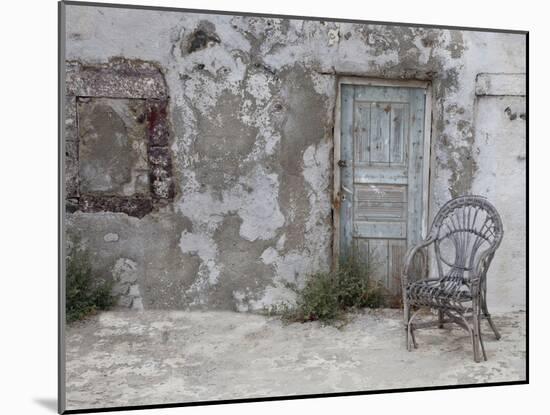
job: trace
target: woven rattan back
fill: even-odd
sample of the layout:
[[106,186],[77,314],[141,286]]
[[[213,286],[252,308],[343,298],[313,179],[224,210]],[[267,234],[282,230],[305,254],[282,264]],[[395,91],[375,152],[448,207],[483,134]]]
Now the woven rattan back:
[[440,210],[434,219],[431,230],[430,235],[435,241],[434,247],[440,278],[451,279],[467,279],[471,277],[477,260],[483,255],[490,261],[494,252],[500,244],[503,236],[503,230],[502,221],[494,206],[481,196],[461,196],[446,203]]

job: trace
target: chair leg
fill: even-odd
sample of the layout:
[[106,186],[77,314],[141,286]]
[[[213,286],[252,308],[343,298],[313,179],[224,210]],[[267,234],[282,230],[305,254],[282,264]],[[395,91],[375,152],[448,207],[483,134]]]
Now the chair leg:
[[438,319],[439,323],[438,327],[441,328],[445,327],[444,326],[443,324],[444,314],[443,310],[438,310]]
[[478,311],[475,306],[472,315],[472,336],[473,346],[474,360],[477,364],[481,361],[480,354],[480,346],[481,342],[480,337],[480,329],[479,318],[480,320],[479,309]]
[[404,319],[405,339],[405,344],[408,351],[410,351],[410,349],[409,326],[408,328],[410,317],[410,308],[406,303],[404,306]]
[[485,361],[487,361],[487,357],[484,345],[482,332],[481,331],[481,316],[479,316],[478,319],[478,328],[479,340],[481,347],[482,354]]
[[407,351],[411,351],[410,345],[410,341],[408,328],[409,327],[405,326],[405,344]]
[[418,344],[417,344],[414,332],[414,329],[412,325],[411,326],[411,333],[410,331],[413,346],[415,349],[418,348]]
[[488,309],[486,302],[486,297],[484,294],[482,297],[482,311],[485,318],[487,319],[490,326],[495,335],[496,339],[498,340],[502,337],[501,336],[499,332],[493,322],[489,312]]
[[[416,310],[413,315],[409,317],[407,325],[407,347],[408,351],[411,351],[411,344],[412,342],[412,346],[416,349],[418,347],[414,333],[414,327],[412,323],[414,319],[419,312],[421,310]],[[409,309],[409,313],[410,315],[410,311]]]
[[412,347],[417,348],[418,346],[415,338],[414,331],[412,324],[410,322],[407,326],[407,349],[408,351],[412,351]]

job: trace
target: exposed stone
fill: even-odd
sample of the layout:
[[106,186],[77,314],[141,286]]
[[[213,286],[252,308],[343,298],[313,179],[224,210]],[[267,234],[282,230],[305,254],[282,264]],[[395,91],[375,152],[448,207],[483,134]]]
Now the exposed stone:
[[105,234],[103,238],[105,242],[117,242],[119,239],[119,235],[115,233],[107,233],[109,234]]
[[199,24],[199,28],[194,31],[191,35],[187,42],[188,44],[186,48],[188,54],[220,43],[220,38],[215,32],[215,26],[208,21],[203,21]]
[[151,100],[147,102],[147,111],[146,118],[148,122],[147,126],[149,138],[149,145],[154,146],[164,146],[168,145],[168,136],[169,134],[167,121],[167,101],[163,100],[161,101]]
[[138,194],[147,194],[149,190],[149,181],[147,159],[147,138],[144,126],[137,121],[145,112],[144,100],[94,98],[78,99],[79,135],[79,185],[81,193],[88,193],[127,196]]
[[132,285],[131,285],[129,290],[128,293],[129,296],[138,297],[140,297],[139,286],[136,284]]
[[79,210],[86,212],[118,212],[125,213],[131,216],[135,216],[141,218],[152,211],[153,207],[152,200],[141,196],[133,197],[104,196],[82,195],[79,200]]
[[86,65],[73,61],[68,63],[66,107],[66,152],[65,157],[66,197],[75,200],[67,205],[67,212],[74,212],[76,208],[85,212],[119,212],[141,218],[155,209],[162,208],[174,199],[175,191],[172,172],[171,155],[169,149],[169,127],[167,105],[166,86],[163,75],[154,63],[119,58],[110,60],[108,64]]
[[66,198],[78,198],[79,194],[79,175],[78,168],[79,170],[78,157],[78,141],[67,140],[65,143],[65,186]]
[[108,63],[97,65],[88,65],[75,61],[69,61],[67,66],[66,79],[67,95],[87,97],[95,96],[129,98],[153,98],[166,97],[166,87],[162,73],[158,67],[150,62],[120,58],[111,58]]
[[144,309],[143,305],[142,300],[141,298],[134,298],[132,302],[131,308],[134,310],[138,310],[139,311]]
[[67,198],[65,202],[65,211],[68,213],[72,213],[76,212],[79,208],[79,202],[78,198]]
[[120,296],[118,300],[118,306],[128,308],[132,306],[133,299],[132,297],[124,296]]
[[137,279],[136,268],[137,270],[137,263],[131,259],[125,258],[119,258],[116,262],[113,268],[112,272],[114,280],[121,283],[134,283]]
[[151,167],[150,176],[152,187],[152,192],[154,198],[161,199],[172,200],[175,192],[172,177],[172,164],[169,147],[155,147],[151,146],[149,149],[149,162]]
[[[79,233],[70,239],[80,238],[92,253],[97,253],[91,264],[95,275],[112,275],[114,280],[113,294],[118,295],[129,295],[131,285],[138,284],[143,304],[146,308],[178,309],[187,308],[191,299],[184,294],[195,281],[202,262],[198,255],[190,253],[183,253],[178,245],[182,231],[193,232],[193,226],[190,220],[182,216],[167,212],[154,212],[140,219],[119,213],[106,212],[93,214],[79,211],[67,216],[67,228]],[[109,233],[119,234],[119,242],[106,244],[103,237]],[[123,270],[131,274],[117,281]],[[124,258],[133,262],[126,263]],[[102,245],[101,249],[93,248]]]
[[336,44],[338,44],[340,36],[339,30],[337,29],[332,29],[328,31],[328,46],[332,46]]
[[127,294],[129,290],[130,286],[129,283],[122,283],[118,282],[113,285],[112,291],[113,295],[118,296],[123,296]]

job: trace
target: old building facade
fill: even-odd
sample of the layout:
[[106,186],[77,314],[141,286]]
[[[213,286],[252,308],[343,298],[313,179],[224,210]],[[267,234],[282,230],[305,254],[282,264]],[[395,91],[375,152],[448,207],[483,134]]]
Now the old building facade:
[[423,237],[434,213],[453,196],[478,193],[492,201],[503,217],[505,236],[489,274],[489,302],[493,309],[522,309],[525,305],[526,261],[526,66],[526,40],[523,34],[265,17],[136,10],[77,5],[66,6],[65,178],[67,235],[89,249],[97,275],[115,279],[122,305],[136,309],[164,308],[173,309],[203,308],[254,311],[294,298],[288,283],[300,284],[308,273],[330,269],[335,257],[350,246],[374,252],[382,259],[379,273],[391,289],[398,275],[400,259],[407,246]]

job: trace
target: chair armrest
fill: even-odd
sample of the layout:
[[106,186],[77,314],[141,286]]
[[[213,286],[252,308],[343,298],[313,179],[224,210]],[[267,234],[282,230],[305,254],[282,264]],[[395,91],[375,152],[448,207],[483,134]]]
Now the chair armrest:
[[411,273],[411,269],[414,259],[418,252],[427,247],[435,241],[435,239],[428,237],[428,238],[420,242],[413,247],[409,248],[405,256],[403,271],[402,278],[403,285],[403,289],[405,289],[407,285],[409,277]]
[[[403,271],[401,278],[402,288],[402,292],[403,306],[405,310],[408,310],[407,285],[408,286],[409,275],[411,274],[411,268],[415,257],[421,250],[426,248],[436,240],[429,236],[428,238],[409,248],[405,256]],[[405,324],[409,323],[405,320]],[[408,314],[405,312],[405,316]]]

